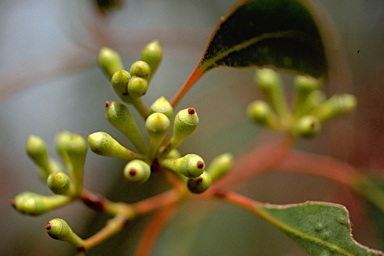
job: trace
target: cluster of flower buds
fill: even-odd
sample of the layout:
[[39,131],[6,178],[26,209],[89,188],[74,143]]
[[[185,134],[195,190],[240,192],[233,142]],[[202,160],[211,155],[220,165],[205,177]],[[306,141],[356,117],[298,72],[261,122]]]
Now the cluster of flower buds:
[[[208,168],[202,158],[195,154],[187,154],[182,157],[177,149],[193,132],[197,128],[199,120],[196,110],[192,108],[187,108],[180,111],[174,116],[173,108],[167,99],[161,97],[155,101],[148,110],[141,100],[142,96],[146,94],[149,83],[161,60],[162,52],[159,43],[155,41],[147,45],[142,52],[142,60],[137,61],[131,65],[129,72],[124,68],[119,54],[112,49],[102,48],[99,55],[99,63],[103,71],[111,81],[113,89],[122,100],[134,106],[145,120],[145,135],[139,128],[129,109],[126,105],[112,101],[106,101],[106,117],[111,124],[128,138],[136,149],[132,151],[121,144],[106,132],[96,132],[88,135],[88,143],[92,151],[99,155],[118,158],[128,161],[123,171],[124,177],[133,183],[142,183],[148,180],[153,170],[165,170],[170,172],[186,184],[185,188],[194,193],[203,193],[209,188],[211,184],[225,175],[230,169],[234,161],[230,154],[224,154],[216,157]],[[21,213],[34,216],[40,215],[63,206],[76,200],[81,200],[87,205],[96,209],[84,196],[89,193],[83,189],[83,177],[85,160],[87,152],[86,141],[79,135],[63,131],[58,134],[56,141],[56,149],[61,158],[65,168],[59,163],[48,156],[46,144],[42,139],[35,136],[30,136],[26,146],[28,155],[38,167],[39,175],[54,195],[48,196],[27,192],[17,195],[11,203],[14,208]],[[64,220],[56,218],[48,222],[45,228],[52,238],[68,242],[76,246],[79,252],[85,251],[85,241],[76,235]]]
[[[167,99],[161,97],[152,104],[145,116],[145,126],[146,134],[142,134],[128,107],[121,103],[109,101],[106,102],[106,115],[109,122],[129,139],[136,148],[136,152],[126,148],[105,132],[96,132],[88,136],[88,142],[92,151],[96,154],[128,160],[127,164],[124,169],[124,177],[133,183],[142,183],[148,180],[153,169],[158,168],[166,169],[172,172],[181,179],[186,179],[187,186],[192,193],[202,193],[208,188],[212,181],[211,174],[205,171],[205,162],[201,157],[195,154],[180,155],[177,149],[193,132],[198,126],[199,118],[194,108],[187,108],[180,111],[173,117],[174,111]],[[129,72],[123,69],[121,59],[117,52],[107,48],[100,49],[99,62],[106,75],[111,78],[112,85],[117,95],[125,102],[135,104],[147,91],[149,82],[158,66],[161,60],[161,47],[156,41],[147,45],[142,52],[142,59],[132,64]],[[173,131],[172,136],[168,135],[169,130]],[[214,173],[215,177],[221,176]],[[174,125],[171,129],[172,120]],[[229,170],[230,167],[223,169]]]
[[57,162],[48,156],[46,144],[42,139],[36,136],[30,136],[27,141],[26,146],[26,150],[28,155],[38,167],[41,179],[44,180],[49,188],[55,195],[51,196],[46,196],[30,192],[25,192],[16,196],[12,203],[13,207],[18,211],[24,214],[33,215],[38,215],[43,214],[49,211],[65,205],[75,199],[80,197],[83,190],[83,172],[87,148],[85,140],[79,134],[72,134],[66,131],[61,131],[56,138],[56,148],[63,161],[66,170]]
[[355,109],[356,105],[356,98],[351,94],[335,95],[327,99],[324,93],[320,90],[322,83],[321,79],[317,79],[309,76],[300,75],[295,77],[294,83],[295,87],[295,96],[293,106],[289,108],[285,97],[281,78],[278,73],[270,69],[256,70],[255,81],[258,87],[265,96],[267,101],[257,100],[251,103],[248,108],[248,116],[256,123],[260,125],[274,130],[291,134],[295,137],[306,138],[310,138],[318,134],[322,123],[338,116],[349,113]]

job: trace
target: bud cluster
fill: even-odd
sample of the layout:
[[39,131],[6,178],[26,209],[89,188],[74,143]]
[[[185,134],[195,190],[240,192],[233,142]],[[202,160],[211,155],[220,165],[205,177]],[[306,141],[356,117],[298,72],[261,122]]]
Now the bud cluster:
[[260,100],[256,100],[251,103],[248,108],[248,116],[256,123],[262,126],[278,131],[288,133],[295,137],[304,138],[310,138],[318,134],[322,123],[338,116],[352,112],[356,106],[356,98],[351,94],[334,95],[327,100],[324,93],[320,90],[322,83],[321,79],[317,79],[312,77],[302,75],[296,76],[294,81],[295,89],[295,97],[293,102],[293,106],[289,108],[285,97],[281,78],[278,73],[270,69],[256,70],[255,81],[258,87],[266,97],[266,101]]
[[38,167],[40,176],[46,183],[48,187],[55,195],[53,196],[46,196],[28,192],[18,194],[12,202],[12,206],[18,211],[24,214],[33,215],[39,215],[62,206],[68,203],[74,199],[80,197],[83,190],[83,170],[87,148],[85,140],[79,134],[72,134],[66,131],[61,131],[56,138],[56,148],[66,168],[64,168],[57,162],[49,157],[47,151],[45,142],[40,138],[36,136],[30,136],[27,141],[26,146],[26,151],[29,156]]
[[[160,96],[150,107],[145,116],[145,135],[141,132],[128,107],[121,103],[110,101],[106,101],[106,115],[109,122],[127,137],[137,150],[131,150],[120,144],[110,135],[104,132],[96,132],[88,136],[88,142],[92,151],[96,154],[128,160],[123,172],[126,179],[134,183],[143,183],[149,179],[152,171],[159,169],[170,171],[185,182],[192,193],[201,193],[207,190],[211,182],[222,175],[213,174],[216,178],[212,180],[210,172],[205,171],[205,161],[199,156],[195,154],[180,155],[177,149],[193,132],[197,128],[199,120],[196,110],[192,108],[187,108],[180,111],[173,117],[174,109],[166,98]],[[99,59],[100,65],[108,76],[111,77],[112,86],[119,97],[127,103],[132,103],[137,108],[136,102],[145,94],[148,88],[148,84],[160,62],[162,53],[160,45],[156,41],[147,45],[142,52],[142,59],[133,63],[128,71],[124,70],[118,54],[112,50],[104,48],[100,50]],[[112,63],[112,57],[102,58],[107,55],[105,52],[109,53],[113,52],[116,63]],[[225,167],[223,173],[230,169],[230,165],[224,163],[229,167]],[[168,134],[172,129],[172,135]],[[215,167],[218,170],[224,169]]]
[[[106,101],[105,107],[107,120],[118,130],[128,138],[135,148],[132,150],[123,145],[106,132],[95,132],[89,135],[87,140],[91,150],[98,155],[117,158],[127,161],[122,173],[128,181],[138,184],[146,182],[150,178],[152,171],[167,171],[185,184],[185,190],[197,194],[205,192],[211,184],[225,175],[231,168],[233,161],[231,154],[224,154],[216,157],[208,168],[202,157],[196,154],[187,154],[182,156],[177,149],[197,128],[199,120],[196,110],[192,107],[183,109],[174,114],[174,109],[166,98],[160,97],[147,109],[142,100],[148,89],[148,85],[161,60],[162,51],[159,43],[155,41],[147,45],[142,52],[142,59],[133,63],[128,71],[124,69],[120,56],[116,51],[106,48],[102,48],[99,54],[99,64],[106,75],[111,81],[112,86],[117,95],[126,103],[131,104],[136,108],[144,119],[145,131],[141,131],[129,108],[124,104],[113,101]],[[93,209],[109,209],[110,213],[116,214],[116,209],[107,208],[113,204],[89,196],[91,193],[83,188],[83,181],[84,167],[87,150],[86,141],[79,135],[63,131],[58,134],[56,141],[56,149],[65,167],[48,156],[46,144],[42,139],[36,136],[29,136],[26,146],[27,154],[38,167],[39,175],[47,185],[54,195],[48,196],[27,192],[17,195],[11,203],[14,208],[21,213],[34,216],[43,214],[77,200],[81,201]],[[76,246],[79,252],[85,251],[87,243],[75,234],[64,220],[56,218],[49,221],[45,228],[52,238],[68,242]],[[112,207],[122,207],[119,203]]]

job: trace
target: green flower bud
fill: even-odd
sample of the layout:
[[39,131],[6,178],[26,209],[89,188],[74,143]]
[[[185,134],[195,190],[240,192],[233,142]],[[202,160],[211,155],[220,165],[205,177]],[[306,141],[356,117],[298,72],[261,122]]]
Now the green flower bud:
[[129,72],[125,70],[120,70],[116,72],[112,76],[111,80],[112,86],[116,94],[124,101],[130,103],[131,99],[128,92],[128,84],[131,78],[131,76]]
[[52,210],[60,207],[70,202],[71,198],[66,196],[59,195],[51,196],[49,197],[30,192],[25,192],[16,196],[15,198],[11,203],[14,208],[20,213],[35,216],[43,214]]
[[103,132],[96,132],[88,135],[88,143],[90,147],[93,152],[99,155],[118,158],[126,160],[131,160],[139,158],[142,158],[142,156],[131,151],[124,147],[120,144],[113,138],[107,133]]
[[212,180],[210,174],[207,172],[203,172],[199,177],[195,178],[189,178],[187,182],[187,186],[190,192],[197,194],[200,194],[204,192],[209,188],[212,183]]
[[39,174],[42,179],[46,180],[46,179],[49,175],[53,171],[51,167],[49,157],[48,157],[46,145],[44,141],[40,138],[36,136],[29,136],[29,137],[26,144],[26,150],[28,155],[39,168]]
[[148,150],[146,143],[132,115],[128,108],[124,105],[117,102],[107,101],[106,104],[106,115],[108,120],[112,125],[123,133],[133,144],[139,152],[143,154],[147,152]]
[[320,129],[320,123],[318,119],[312,116],[304,116],[298,120],[295,125],[294,132],[295,135],[299,137],[305,138],[309,138],[313,137],[319,133]]
[[357,102],[356,98],[352,95],[346,94],[342,95],[335,95],[311,111],[311,115],[312,115],[319,119],[320,122],[323,122],[332,118],[336,117],[340,115],[346,114],[352,111],[356,108]]
[[204,172],[205,168],[205,164],[203,159],[199,156],[195,154],[188,154],[183,157],[175,159],[162,159],[159,161],[160,165],[170,170],[181,174],[189,178],[194,178],[198,177]]
[[312,110],[316,108],[326,100],[326,96],[325,93],[319,90],[315,90],[310,93],[309,94],[303,103],[294,110],[294,117],[300,117],[304,115],[309,114]]
[[69,170],[72,181],[74,185],[74,191],[75,195],[80,195],[82,191],[83,187],[83,179],[85,159],[86,159],[87,147],[85,140],[81,136],[77,134],[72,134],[67,144],[67,153],[72,166],[71,170]]
[[47,231],[49,236],[57,240],[65,241],[70,243],[78,248],[83,247],[84,245],[84,241],[74,233],[70,227],[67,223],[67,222],[62,219],[58,218],[56,218],[51,220],[46,224],[45,228]]
[[152,113],[154,114],[150,114],[146,120],[145,126],[150,139],[150,144],[149,151],[147,156],[149,161],[152,161],[158,151],[159,148],[168,131],[170,126],[170,122],[167,116],[161,113]]
[[151,68],[150,68],[149,64],[144,61],[136,61],[131,65],[130,72],[132,76],[140,77],[146,79],[148,78],[151,72]]
[[314,91],[320,88],[322,83],[321,80],[317,79],[313,77],[300,75],[301,76],[296,76],[294,81],[296,92],[294,105],[293,109],[293,113],[300,112],[300,109],[306,105],[306,101],[309,95]]
[[156,71],[162,59],[162,50],[160,45],[158,41],[154,41],[146,45],[142,51],[142,60],[149,64],[150,68],[151,68],[151,72],[148,78],[147,78],[149,82]]
[[104,72],[107,76],[109,78],[111,78],[115,72],[116,72],[123,69],[123,65],[120,58],[119,54],[115,51],[109,48],[104,47],[103,49],[102,47],[99,53],[99,58],[98,60],[99,64]]
[[134,100],[135,100],[145,95],[148,89],[148,81],[145,79],[140,77],[134,76],[130,79],[130,80],[128,84],[128,91],[129,97]]
[[169,152],[171,150],[176,148],[197,128],[199,120],[195,109],[193,108],[187,108],[189,109],[184,109],[178,112],[176,116],[174,121],[173,134],[168,145],[164,147],[161,151],[165,154]]
[[50,174],[47,180],[47,184],[49,188],[54,194],[65,195],[69,195],[70,193],[71,181],[70,179],[65,173],[61,172],[56,172],[51,174]]
[[170,120],[172,119],[173,113],[173,108],[169,102],[165,97],[160,97],[154,102],[150,108],[150,113],[160,113],[165,114],[168,118]]
[[125,166],[124,171],[124,175],[126,179],[134,183],[143,183],[149,179],[151,172],[150,166],[145,162],[141,160],[132,160]]
[[180,152],[176,149],[171,150],[169,153],[168,153],[165,155],[162,156],[165,158],[180,158],[181,156]]
[[232,166],[234,161],[233,156],[229,153],[225,153],[214,158],[210,164],[207,171],[210,174],[212,182],[216,181],[220,179],[228,173]]
[[255,81],[261,90],[265,95],[278,115],[281,117],[285,117],[288,109],[286,101],[284,95],[281,78],[278,73],[271,69],[262,69],[256,71],[255,77]]
[[72,134],[68,131],[60,131],[56,137],[56,149],[58,153],[61,157],[66,165],[70,164],[69,158],[67,152],[67,145],[69,141]]
[[248,117],[253,121],[259,125],[269,127],[273,129],[277,129],[279,121],[276,115],[267,103],[263,101],[258,100],[253,102],[248,106]]

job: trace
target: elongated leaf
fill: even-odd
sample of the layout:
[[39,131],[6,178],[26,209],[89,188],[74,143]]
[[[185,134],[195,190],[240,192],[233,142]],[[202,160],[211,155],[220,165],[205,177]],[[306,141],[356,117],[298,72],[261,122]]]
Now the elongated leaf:
[[272,65],[283,68],[291,69],[317,76],[323,74],[326,69],[326,64],[324,50],[321,41],[319,32],[312,17],[302,4],[296,0],[247,0],[240,2],[234,6],[227,16],[222,19],[210,40],[199,66],[203,73],[218,66],[243,67],[254,65]]
[[270,205],[262,206],[255,206],[257,210],[261,210],[266,215],[265,219],[272,223],[284,232],[299,245],[310,255],[322,256],[331,255],[333,256],[338,255],[360,256],[371,255],[380,256],[384,253],[370,249],[359,244],[352,238],[351,229],[348,212],[345,207],[336,204],[316,202],[306,202],[308,203],[280,206],[276,206]]
[[308,9],[298,0],[241,0],[220,20],[209,41],[200,62],[189,78],[173,100],[172,105],[175,106],[180,99],[205,72],[221,66],[236,67],[261,66],[270,65],[285,69],[293,70],[319,77],[327,71],[325,52],[317,26]]

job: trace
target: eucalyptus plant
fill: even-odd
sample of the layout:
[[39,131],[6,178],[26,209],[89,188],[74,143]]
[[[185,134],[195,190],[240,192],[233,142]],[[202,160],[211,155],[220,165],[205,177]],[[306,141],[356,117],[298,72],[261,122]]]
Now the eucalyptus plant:
[[[322,29],[310,1],[300,0],[239,0],[218,23],[197,66],[171,101],[161,95],[148,107],[142,99],[151,87],[151,82],[162,59],[161,42],[154,41],[143,47],[140,60],[133,62],[129,68],[125,68],[120,54],[113,49],[105,47],[100,49],[98,59],[99,65],[121,102],[106,100],[105,113],[108,122],[128,139],[135,148],[129,148],[105,131],[94,132],[86,138],[68,131],[61,131],[56,138],[56,148],[62,163],[49,156],[45,142],[37,136],[29,136],[26,145],[26,152],[38,168],[38,174],[53,194],[49,196],[30,192],[23,192],[14,198],[12,205],[19,213],[37,216],[78,201],[97,212],[104,212],[111,217],[104,227],[92,236],[84,239],[75,233],[65,219],[57,218],[48,221],[45,228],[50,237],[70,243],[75,247],[77,255],[84,255],[91,249],[122,230],[132,219],[154,212],[153,219],[158,225],[148,225],[153,233],[158,234],[171,216],[168,211],[176,209],[182,202],[191,198],[221,200],[239,207],[277,227],[302,248],[309,255],[383,255],[381,251],[374,250],[357,243],[352,237],[348,211],[344,206],[332,203],[311,201],[297,204],[279,205],[261,202],[227,189],[225,185],[237,183],[275,166],[293,172],[324,177],[352,190],[370,202],[381,211],[384,211],[383,193],[374,180],[345,163],[319,155],[309,154],[295,149],[295,143],[300,140],[313,138],[319,134],[324,124],[351,112],[357,107],[357,98],[347,93],[326,96],[322,85],[332,78],[333,61],[328,49],[333,42],[325,40],[327,32]],[[231,172],[236,157],[227,152],[223,152],[208,163],[192,147],[187,153],[180,149],[183,142],[192,138],[199,124],[198,106],[191,106],[175,112],[176,107],[186,93],[208,71],[221,67],[248,67],[255,66],[254,87],[263,97],[254,100],[242,114],[248,115],[250,122],[283,135],[282,140],[273,150],[280,150],[272,164],[250,170]],[[128,183],[141,184],[147,182],[154,173],[159,173],[171,186],[167,191],[134,203],[116,202],[85,188],[83,181],[85,164],[88,148],[97,155],[118,158],[127,162],[121,172]],[[294,87],[294,98],[290,103],[280,72],[287,70],[295,72]],[[156,236],[143,236],[138,246],[136,255],[150,255]],[[255,162],[271,149],[263,149],[252,156]],[[131,112],[136,111],[141,115],[138,121]],[[139,124],[144,124],[145,129],[141,131]],[[291,163],[282,160],[293,158]]]

